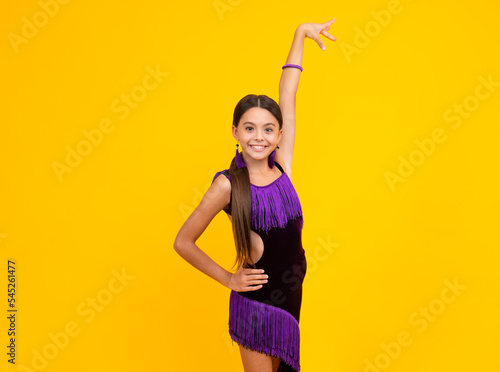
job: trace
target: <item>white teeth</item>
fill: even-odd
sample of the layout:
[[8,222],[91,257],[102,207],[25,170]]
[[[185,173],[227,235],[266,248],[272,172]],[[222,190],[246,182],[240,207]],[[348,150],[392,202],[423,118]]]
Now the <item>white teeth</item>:
[[265,146],[250,146],[257,149],[261,149],[265,148]]

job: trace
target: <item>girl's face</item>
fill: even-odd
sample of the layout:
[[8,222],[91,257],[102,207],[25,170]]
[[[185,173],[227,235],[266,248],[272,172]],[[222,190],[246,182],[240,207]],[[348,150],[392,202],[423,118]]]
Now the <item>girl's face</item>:
[[267,159],[271,152],[273,152],[281,139],[282,132],[279,128],[279,124],[275,117],[267,110],[259,107],[253,107],[243,114],[237,127],[232,127],[234,138],[240,142],[240,146],[244,159],[251,158],[257,160]]

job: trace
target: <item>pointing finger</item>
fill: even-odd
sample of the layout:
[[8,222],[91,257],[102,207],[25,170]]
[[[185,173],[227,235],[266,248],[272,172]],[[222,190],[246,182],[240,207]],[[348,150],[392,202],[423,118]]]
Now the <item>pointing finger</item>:
[[336,18],[333,18],[333,19],[324,23],[324,25],[329,26],[334,23]]

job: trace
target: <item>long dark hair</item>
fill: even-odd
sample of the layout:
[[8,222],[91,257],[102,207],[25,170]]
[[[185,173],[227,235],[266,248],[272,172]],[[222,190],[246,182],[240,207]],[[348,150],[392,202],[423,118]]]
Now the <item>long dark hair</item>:
[[[235,264],[232,266],[243,264],[243,266],[249,265],[255,268],[255,264],[250,262],[251,236],[250,238],[251,222],[251,192],[248,167],[237,168],[234,157],[230,163],[229,173],[231,178],[232,188],[232,204],[231,211],[233,232],[237,254]],[[279,128],[281,131],[283,122],[281,110],[278,104],[271,98],[265,95],[261,95],[249,94],[241,99],[236,105],[233,116],[233,124],[236,128],[242,116],[249,108],[258,107],[268,110],[277,120],[279,124]]]

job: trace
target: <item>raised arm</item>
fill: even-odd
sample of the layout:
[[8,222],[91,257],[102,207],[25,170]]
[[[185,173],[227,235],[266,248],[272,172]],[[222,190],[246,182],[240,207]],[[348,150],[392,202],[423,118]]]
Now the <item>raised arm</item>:
[[[301,74],[301,70],[296,68],[284,68],[281,75],[279,86],[279,105],[281,109],[283,117],[283,133],[275,159],[278,163],[282,164],[286,173],[291,178],[292,163],[295,138],[295,123],[296,101],[296,95]],[[335,18],[325,23],[304,23],[298,26],[295,32],[292,44],[285,64],[292,64],[302,66],[304,38],[308,37],[316,41],[322,50],[326,49],[319,35],[322,34],[330,40],[335,41],[336,39],[326,31],[330,30],[330,26],[335,20]]]

